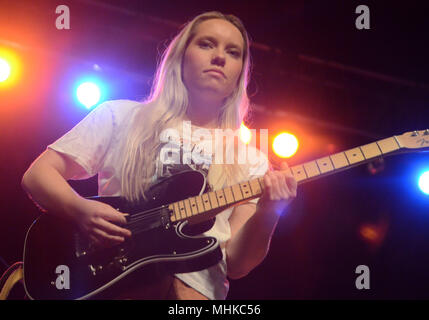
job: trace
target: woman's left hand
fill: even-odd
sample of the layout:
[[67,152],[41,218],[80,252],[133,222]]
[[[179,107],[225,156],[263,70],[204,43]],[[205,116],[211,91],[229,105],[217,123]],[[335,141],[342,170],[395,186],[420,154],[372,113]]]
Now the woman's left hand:
[[265,187],[262,195],[258,203],[258,207],[264,211],[273,211],[280,214],[293,199],[296,198],[297,192],[297,182],[293,175],[292,175],[286,162],[282,162],[281,166],[281,170],[269,171],[264,175],[264,183]]

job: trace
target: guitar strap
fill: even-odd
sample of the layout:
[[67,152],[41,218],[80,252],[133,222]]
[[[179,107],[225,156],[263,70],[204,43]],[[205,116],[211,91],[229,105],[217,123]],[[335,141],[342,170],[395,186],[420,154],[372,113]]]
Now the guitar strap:
[[12,264],[11,268],[6,271],[2,278],[7,276],[7,273],[14,268],[17,268],[12,272],[10,273],[2,288],[0,292],[0,300],[6,300],[8,297],[15,284],[23,280],[23,270],[22,263],[17,263],[13,265]]

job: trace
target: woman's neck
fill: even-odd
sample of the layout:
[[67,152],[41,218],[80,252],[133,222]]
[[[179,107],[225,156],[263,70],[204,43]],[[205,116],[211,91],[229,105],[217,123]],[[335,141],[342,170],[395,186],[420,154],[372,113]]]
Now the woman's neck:
[[186,121],[190,121],[193,126],[195,126],[210,129],[216,129],[218,126],[217,119],[210,118],[208,119],[203,119],[190,116],[186,115],[184,120]]
[[185,120],[191,121],[192,124],[200,127],[209,128],[216,128],[219,126],[218,122],[218,118],[219,112],[221,108],[221,103],[207,103],[207,101],[202,101],[196,102],[195,100],[189,104],[185,117]]

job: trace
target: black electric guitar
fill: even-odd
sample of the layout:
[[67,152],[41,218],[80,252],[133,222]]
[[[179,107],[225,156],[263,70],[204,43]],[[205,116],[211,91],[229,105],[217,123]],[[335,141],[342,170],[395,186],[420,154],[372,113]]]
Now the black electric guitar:
[[[104,202],[123,212],[129,213],[126,227],[132,231],[132,237],[122,244],[109,248],[94,247],[72,222],[44,213],[32,224],[27,233],[24,246],[24,286],[29,299],[89,299],[97,296],[129,276],[156,267],[171,273],[191,272],[207,268],[219,262],[223,256],[216,238],[200,235],[212,227],[216,215],[227,208],[261,196],[264,188],[263,178],[258,178],[215,191],[204,193],[206,182],[204,175],[198,171],[186,171],[170,177],[155,185],[148,192],[150,200],[138,205],[131,206],[119,197],[94,197],[90,199]],[[289,169],[299,183],[303,183],[372,161],[383,156],[415,151],[427,151],[429,147],[429,130],[425,129],[391,137],[299,165],[293,166]]]

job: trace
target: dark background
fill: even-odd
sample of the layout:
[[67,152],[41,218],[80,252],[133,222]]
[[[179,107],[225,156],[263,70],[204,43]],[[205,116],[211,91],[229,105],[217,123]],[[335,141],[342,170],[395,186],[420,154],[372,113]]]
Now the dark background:
[[[39,213],[20,187],[21,177],[30,164],[48,145],[75,125],[88,111],[78,107],[73,97],[73,85],[84,74],[95,74],[110,85],[103,99],[141,99],[148,94],[159,55],[183,24],[204,11],[216,10],[237,15],[244,23],[252,39],[253,75],[249,91],[254,106],[250,128],[269,128],[272,135],[282,129],[297,133],[301,145],[298,153],[287,162],[292,165],[388,137],[429,127],[429,81],[428,44],[429,20],[424,1],[278,1],[126,1],[77,0],[73,1],[0,1],[0,47],[12,47],[21,59],[22,73],[20,80],[13,88],[0,88],[1,159],[0,272],[21,259],[25,232]],[[429,199],[418,190],[416,183],[418,174],[429,168],[428,153],[412,153],[384,158],[384,169],[373,176],[366,165],[300,186],[298,197],[281,219],[272,240],[271,251],[263,263],[245,278],[231,282],[230,299],[429,299]],[[71,15],[71,30],[55,29],[55,7],[61,4],[69,5]],[[370,8],[370,30],[357,30],[355,8],[362,3]],[[357,265],[367,265],[370,270],[370,290],[357,290],[355,286]],[[95,178],[71,183],[81,195],[94,195],[97,191]],[[372,241],[361,233],[364,226],[372,228],[377,237]],[[94,63],[102,68],[98,73],[93,70]],[[270,154],[273,163],[279,160]]]

